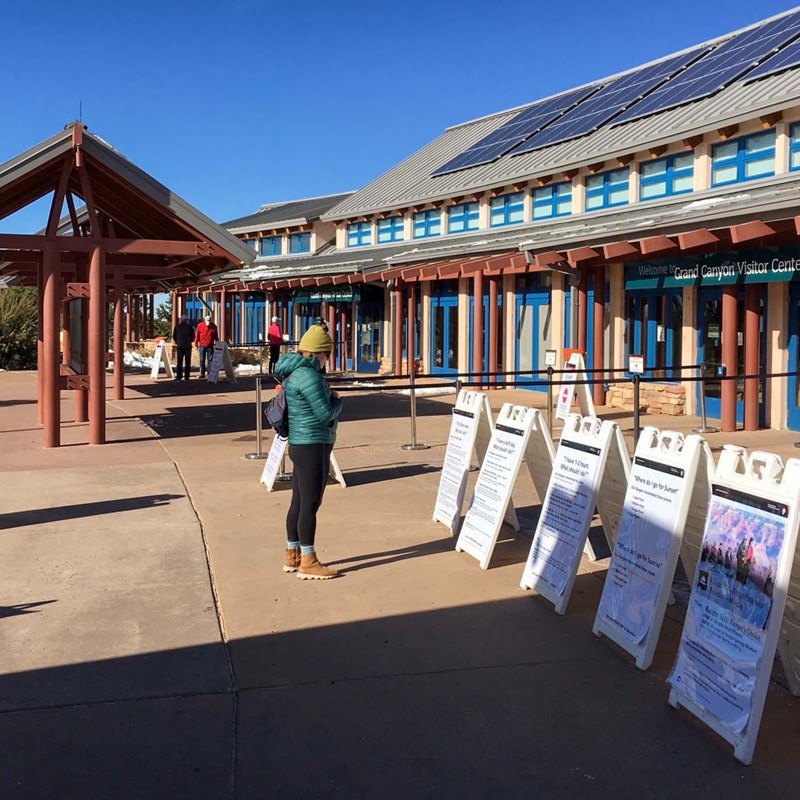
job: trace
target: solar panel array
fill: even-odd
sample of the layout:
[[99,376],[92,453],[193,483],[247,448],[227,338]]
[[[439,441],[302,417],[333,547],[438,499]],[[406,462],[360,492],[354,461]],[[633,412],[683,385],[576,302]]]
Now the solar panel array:
[[625,111],[614,120],[614,125],[683,104],[709,95],[729,84],[770,53],[800,34],[800,11],[785,16],[744,32],[721,44],[709,54],[693,64],[680,74]]
[[594,131],[639,98],[708,52],[709,48],[700,48],[635,71],[607,85],[591,97],[572,109],[550,125],[515,148],[511,154],[523,153],[578,137]]
[[597,85],[571,91],[529,106],[507,122],[431,173],[436,176],[470,167],[492,162],[541,129],[597,90]]
[[795,40],[777,53],[771,56],[746,75],[746,82],[767,76],[798,65],[800,62],[800,40]]

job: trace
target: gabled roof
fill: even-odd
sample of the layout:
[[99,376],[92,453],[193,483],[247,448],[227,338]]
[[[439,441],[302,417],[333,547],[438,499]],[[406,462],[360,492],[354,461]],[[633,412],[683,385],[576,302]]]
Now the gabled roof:
[[[516,116],[521,109],[516,108],[449,128],[433,141],[324,214],[323,219],[333,220],[401,209],[406,207],[505,186],[543,176],[556,176],[560,173],[650,149],[800,105],[800,67],[751,82],[735,82],[716,94],[658,113],[618,125],[611,122],[582,137],[518,155],[507,154],[490,163],[435,176],[431,174],[451,159]],[[728,34],[706,44],[723,42],[735,34]],[[595,83],[604,84],[619,76],[611,76]]]
[[307,224],[317,219],[323,214],[352,195],[352,191],[325,196],[275,203],[269,203],[262,205],[256,213],[222,223],[226,229],[240,233],[261,229],[268,229],[278,227],[287,227]]

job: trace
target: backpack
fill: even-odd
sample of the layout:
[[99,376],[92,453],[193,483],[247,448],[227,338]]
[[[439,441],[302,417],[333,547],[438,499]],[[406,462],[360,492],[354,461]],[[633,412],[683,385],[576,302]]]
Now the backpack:
[[277,436],[283,439],[288,438],[289,432],[289,415],[286,400],[286,395],[285,388],[288,383],[288,377],[279,392],[264,405],[264,414],[267,425],[274,430]]

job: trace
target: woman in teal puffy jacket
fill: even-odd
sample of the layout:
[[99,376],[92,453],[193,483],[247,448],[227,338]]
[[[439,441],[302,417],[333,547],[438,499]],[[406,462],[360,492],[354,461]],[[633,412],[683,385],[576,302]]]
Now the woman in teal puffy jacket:
[[316,516],[322,501],[329,474],[330,456],[335,441],[339,415],[342,408],[342,401],[328,386],[321,371],[327,363],[333,348],[332,338],[320,326],[312,325],[299,341],[299,352],[284,355],[275,366],[274,375],[283,387],[289,418],[289,454],[293,464],[292,499],[286,520],[287,534],[287,546],[283,570],[287,572],[297,572],[299,579],[327,579],[335,576],[337,572],[319,562],[315,550]]

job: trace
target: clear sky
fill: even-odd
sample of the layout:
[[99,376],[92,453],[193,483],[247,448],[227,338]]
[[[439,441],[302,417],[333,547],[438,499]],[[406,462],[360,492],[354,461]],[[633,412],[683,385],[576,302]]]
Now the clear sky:
[[[677,0],[665,3],[574,0],[420,0],[319,2],[315,0],[83,0],[78,4],[54,0],[0,0],[2,22],[0,163],[59,131],[82,111],[83,123],[137,164],[218,222],[253,212],[263,203],[358,189],[431,140],[447,126],[527,102],[640,64],[791,8],[789,1]],[[0,229],[27,233],[44,225],[47,211],[39,205],[0,223]]]

